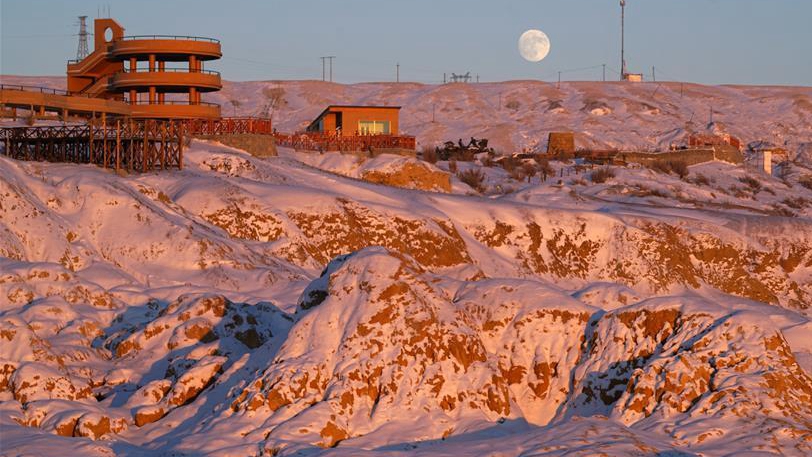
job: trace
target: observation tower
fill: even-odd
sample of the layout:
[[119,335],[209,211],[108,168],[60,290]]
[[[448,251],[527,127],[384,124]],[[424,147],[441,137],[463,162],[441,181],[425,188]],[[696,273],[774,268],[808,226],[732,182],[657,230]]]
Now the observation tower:
[[222,57],[220,42],[216,39],[190,36],[149,35],[145,36],[125,36],[123,27],[110,17],[94,20],[94,51],[83,59],[69,61],[67,67],[67,89],[71,94],[125,101],[131,107],[131,118],[171,119],[220,118],[220,105],[201,101],[201,93],[219,91],[223,87],[219,72],[204,69],[204,63]]

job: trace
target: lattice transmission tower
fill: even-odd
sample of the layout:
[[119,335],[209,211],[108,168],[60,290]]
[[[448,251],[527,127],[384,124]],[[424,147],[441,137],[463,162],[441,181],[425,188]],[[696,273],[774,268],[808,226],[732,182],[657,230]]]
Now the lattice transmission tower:
[[86,22],[87,16],[78,16],[80,29],[79,32],[79,37],[77,53],[77,60],[81,60],[89,55],[88,40],[88,35]]

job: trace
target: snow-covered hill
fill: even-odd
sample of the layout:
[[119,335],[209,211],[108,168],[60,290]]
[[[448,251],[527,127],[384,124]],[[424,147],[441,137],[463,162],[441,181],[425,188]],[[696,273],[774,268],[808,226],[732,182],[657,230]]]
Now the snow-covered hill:
[[[754,86],[708,86],[690,83],[671,82],[631,84],[618,82],[565,82],[560,85],[537,81],[513,81],[494,83],[428,85],[413,83],[361,83],[347,85],[317,81],[259,81],[254,82],[224,82],[223,91],[212,94],[207,100],[221,104],[224,115],[263,115],[270,97],[278,100],[272,116],[279,131],[296,131],[304,128],[329,104],[366,104],[402,106],[400,126],[403,132],[417,136],[418,148],[471,137],[488,138],[491,145],[506,153],[546,148],[547,134],[551,131],[574,131],[580,147],[646,149],[667,148],[671,143],[680,143],[688,130],[702,131],[712,117],[717,126],[747,142],[764,141],[785,146],[794,156],[805,143],[812,143],[812,87]],[[44,85],[63,88],[64,77],[30,77],[3,75],[3,82],[8,84]]]
[[[513,194],[486,196],[401,189],[366,182],[304,165],[291,150],[266,160],[211,143],[194,141],[187,153],[184,171],[120,176],[93,166],[19,162],[0,157],[0,429],[4,454],[151,455],[315,455],[327,448],[340,455],[520,455],[591,455],[598,448],[610,454],[717,455],[769,454],[804,455],[812,452],[812,324],[809,319],[812,290],[812,224],[806,215],[782,217],[752,208],[708,207],[660,194],[654,203],[618,192],[619,186],[647,177],[648,170],[627,169],[606,185],[530,185]],[[769,182],[777,200],[797,190]],[[685,181],[685,193],[702,192]]]

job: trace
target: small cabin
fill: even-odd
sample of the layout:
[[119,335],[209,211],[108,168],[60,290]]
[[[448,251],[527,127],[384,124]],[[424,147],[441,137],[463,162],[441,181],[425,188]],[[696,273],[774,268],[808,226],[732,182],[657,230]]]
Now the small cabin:
[[347,136],[354,135],[398,135],[399,125],[399,106],[368,106],[346,105],[330,105],[307,127],[307,131]]

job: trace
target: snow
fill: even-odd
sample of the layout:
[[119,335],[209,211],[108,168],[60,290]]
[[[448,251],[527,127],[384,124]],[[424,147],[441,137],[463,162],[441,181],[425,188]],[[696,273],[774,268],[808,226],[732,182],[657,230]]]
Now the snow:
[[[693,166],[686,180],[638,167],[612,167],[615,177],[594,185],[574,163],[552,162],[556,178],[515,181],[500,167],[483,167],[488,188],[481,196],[455,179],[450,192],[403,189],[363,181],[365,170],[396,171],[411,159],[387,154],[365,159],[336,153],[312,154],[280,148],[280,156],[263,159],[213,143],[194,141],[185,153],[185,170],[120,176],[96,167],[0,160],[0,446],[4,455],[304,455],[592,455],[597,448],[612,455],[808,455],[810,450],[812,343],[812,230],[809,205],[786,206],[786,198],[812,199],[812,192],[798,182],[807,169],[800,162],[783,179],[719,161]],[[651,147],[675,132],[662,127],[707,96],[729,114],[756,112],[741,124],[726,122],[732,134],[764,131],[764,116],[775,116],[785,127],[769,133],[771,142],[809,141],[809,116],[791,106],[795,97],[809,97],[807,88],[687,87],[681,103],[678,87],[665,85],[657,92],[667,103],[646,99],[642,86],[564,84],[561,91],[542,83],[518,82],[470,87],[372,84],[340,86],[311,82],[229,84],[226,95],[241,94],[247,114],[260,105],[256,90],[270,84],[284,87],[289,101],[277,115],[282,126],[294,127],[327,102],[375,102],[388,95],[404,103],[404,126],[424,142],[473,135],[487,127],[503,145],[540,147],[553,115],[590,125],[590,140],[605,147],[623,139]],[[520,102],[517,111],[502,110],[488,120],[497,93]],[[548,105],[541,96],[562,101],[530,124],[513,122]],[[590,99],[612,111],[599,117],[582,108]],[[426,120],[437,102],[443,125]],[[639,133],[630,135],[621,116],[631,116]],[[480,109],[467,118],[455,103]],[[741,179],[749,176],[761,182],[758,192]],[[770,97],[753,109],[752,96]],[[478,163],[457,163],[460,169],[480,167]]]

